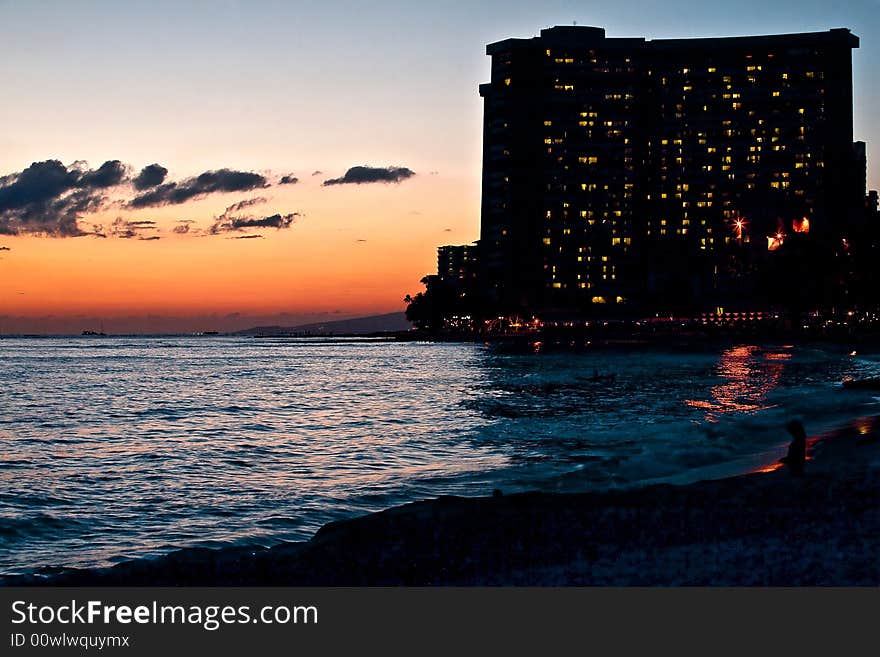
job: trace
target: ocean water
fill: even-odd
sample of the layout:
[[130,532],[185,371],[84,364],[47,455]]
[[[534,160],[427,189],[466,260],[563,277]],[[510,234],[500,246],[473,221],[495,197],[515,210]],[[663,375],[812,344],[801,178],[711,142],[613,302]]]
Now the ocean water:
[[264,339],[207,337],[0,338],[0,575],[71,566],[101,566],[189,546],[260,545],[308,538],[325,522],[442,494],[476,495],[532,489],[568,491],[625,487],[653,481],[681,482],[748,471],[777,460],[789,440],[783,425],[793,417],[801,418],[812,435],[879,412],[877,393],[842,390],[842,378],[880,375],[880,355],[851,355],[846,348],[739,345],[695,352],[671,351],[511,354],[480,344],[396,343],[364,340]]

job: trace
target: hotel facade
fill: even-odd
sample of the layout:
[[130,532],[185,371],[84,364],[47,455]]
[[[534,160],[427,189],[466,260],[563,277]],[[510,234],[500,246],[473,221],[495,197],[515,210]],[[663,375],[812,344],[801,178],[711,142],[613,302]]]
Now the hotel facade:
[[788,239],[835,239],[865,205],[864,149],[853,145],[852,50],[860,41],[847,30],[772,36],[662,40],[606,37],[603,29],[592,27],[553,27],[530,39],[509,39],[486,46],[492,60],[491,81],[479,87],[484,101],[482,204],[479,250],[480,286],[495,306],[508,310],[610,313],[627,309],[753,307],[766,263]]

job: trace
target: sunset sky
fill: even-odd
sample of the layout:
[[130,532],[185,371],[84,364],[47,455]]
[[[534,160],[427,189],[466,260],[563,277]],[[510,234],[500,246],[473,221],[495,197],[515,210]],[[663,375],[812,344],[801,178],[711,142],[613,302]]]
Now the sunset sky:
[[854,54],[855,138],[868,142],[870,188],[880,187],[880,129],[875,119],[880,107],[880,0],[642,1],[341,2],[337,1],[100,2],[0,0],[0,332],[75,333],[103,325],[108,332],[224,331],[262,324],[293,324],[403,310],[402,297],[420,290],[419,278],[434,269],[438,244],[473,242],[479,234],[481,103],[476,87],[490,76],[485,44],[508,37],[528,37],[553,24],[605,26],[609,36],[683,37],[795,32],[848,27],[862,39]]

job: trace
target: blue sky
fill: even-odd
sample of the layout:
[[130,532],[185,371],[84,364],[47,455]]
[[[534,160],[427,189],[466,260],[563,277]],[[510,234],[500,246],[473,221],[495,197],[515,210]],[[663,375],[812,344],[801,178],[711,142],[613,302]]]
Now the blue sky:
[[106,157],[175,160],[175,166],[194,169],[224,156],[235,157],[237,166],[281,166],[284,157],[332,164],[361,154],[394,155],[432,168],[479,172],[480,104],[476,86],[489,75],[485,43],[512,36],[528,37],[553,24],[578,24],[604,26],[610,36],[683,37],[789,32],[848,27],[863,39],[855,55],[856,138],[868,140],[872,164],[880,158],[880,129],[871,125],[880,97],[874,74],[880,66],[880,0],[699,2],[691,0],[642,1],[456,2],[346,1],[220,2],[48,2],[37,0],[0,0],[0,81],[6,91],[0,114],[6,129],[0,132],[0,165],[7,170],[44,157],[97,160]]

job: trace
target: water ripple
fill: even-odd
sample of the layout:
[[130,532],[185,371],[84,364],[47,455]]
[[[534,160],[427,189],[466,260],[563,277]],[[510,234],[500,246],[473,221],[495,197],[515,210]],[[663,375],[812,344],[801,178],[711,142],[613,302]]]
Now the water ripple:
[[59,566],[96,566],[188,546],[263,544],[307,538],[325,522],[421,498],[445,494],[487,494],[493,489],[615,486],[683,472],[761,452],[786,440],[778,431],[790,413],[801,414],[815,430],[820,419],[849,415],[856,407],[877,403],[871,395],[838,394],[833,379],[880,373],[880,360],[821,350],[738,347],[738,351],[690,354],[624,353],[509,355],[480,345],[260,340],[221,338],[0,339],[0,573],[31,571]]

